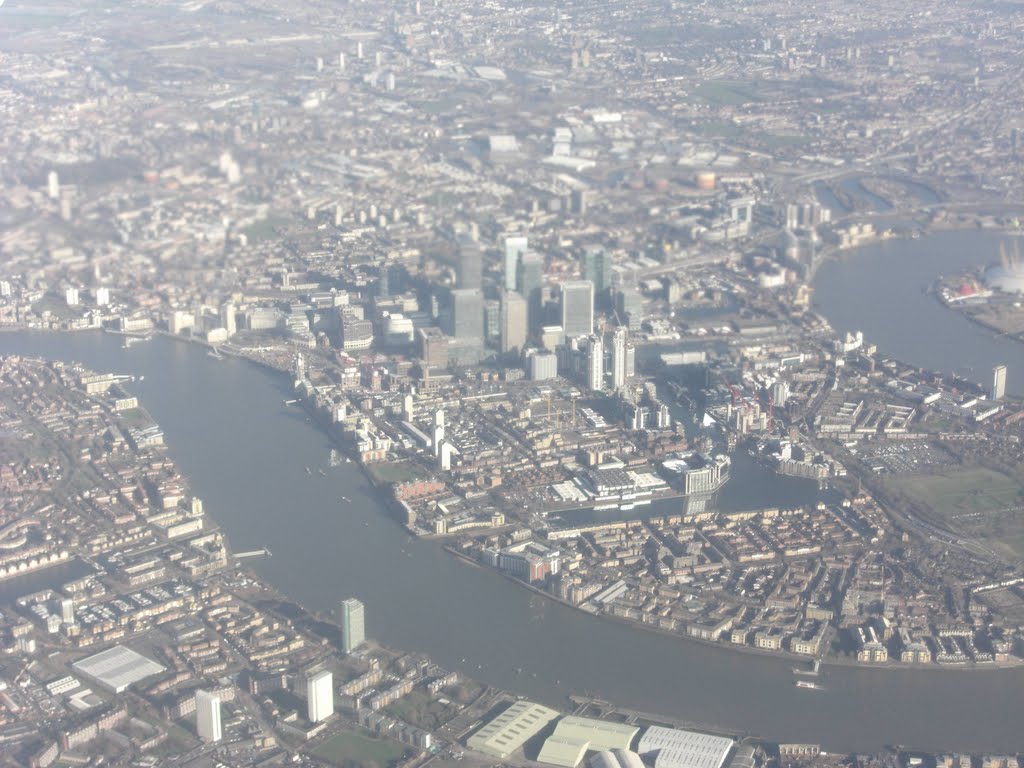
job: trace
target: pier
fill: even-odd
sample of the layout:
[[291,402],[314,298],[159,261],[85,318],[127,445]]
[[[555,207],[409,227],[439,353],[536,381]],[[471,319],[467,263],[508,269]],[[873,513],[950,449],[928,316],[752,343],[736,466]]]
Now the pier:
[[261,548],[261,549],[235,553],[234,556],[237,560],[247,559],[261,557],[271,557],[272,553],[269,548]]

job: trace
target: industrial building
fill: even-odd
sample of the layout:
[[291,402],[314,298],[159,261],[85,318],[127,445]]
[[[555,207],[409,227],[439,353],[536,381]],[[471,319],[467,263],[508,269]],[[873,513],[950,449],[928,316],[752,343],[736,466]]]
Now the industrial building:
[[525,700],[519,700],[483,727],[467,740],[467,746],[471,749],[499,759],[505,759],[542,730],[559,716],[558,712],[542,705]]
[[690,731],[650,726],[641,738],[637,750],[642,757],[657,768],[720,768],[725,763],[734,743],[731,739]]
[[541,763],[568,768],[576,768],[582,761],[589,748],[589,742],[585,741],[581,742],[573,739],[560,737],[553,735],[544,741],[545,742],[536,760]]
[[126,647],[119,645],[72,664],[75,670],[115,693],[121,693],[136,682],[165,671],[164,667]]
[[646,768],[638,753],[627,750],[617,749],[596,753],[588,762],[588,768]]
[[606,751],[614,749],[628,750],[640,727],[575,716],[567,716],[558,722],[553,733],[545,742],[538,757],[539,762],[570,768],[576,768],[582,761],[587,751],[593,750]]

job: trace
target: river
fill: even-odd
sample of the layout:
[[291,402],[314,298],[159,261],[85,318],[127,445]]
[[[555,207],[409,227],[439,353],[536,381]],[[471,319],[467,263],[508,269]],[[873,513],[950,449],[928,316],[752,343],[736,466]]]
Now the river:
[[[832,751],[873,750],[896,743],[937,750],[1014,751],[1024,747],[1018,716],[1024,703],[1024,670],[953,671],[824,667],[822,692],[795,688],[791,659],[743,653],[641,630],[619,622],[591,616],[539,596],[489,570],[468,565],[444,553],[437,542],[412,540],[390,517],[356,468],[347,465],[309,476],[305,467],[327,467],[329,441],[301,410],[283,403],[290,394],[284,379],[241,360],[210,358],[202,348],[160,337],[124,350],[120,338],[99,334],[57,335],[0,333],[0,354],[20,353],[81,362],[93,369],[146,376],[130,388],[163,427],[169,450],[237,551],[269,546],[274,557],[250,562],[259,575],[312,610],[327,612],[341,599],[353,595],[366,602],[368,633],[390,646],[426,652],[440,663],[481,680],[554,705],[564,705],[568,693],[590,693],[626,706],[777,740],[821,743]],[[338,504],[342,493],[352,498],[351,505]]]
[[989,387],[994,365],[1007,364],[1007,393],[1024,396],[1024,344],[1002,337],[945,307],[925,290],[938,276],[997,261],[999,243],[1011,237],[980,231],[961,231],[935,234],[915,240],[893,240],[851,251],[821,265],[815,276],[813,299],[816,307],[838,332],[862,330],[866,341],[877,345],[881,353],[926,368],[960,375]]

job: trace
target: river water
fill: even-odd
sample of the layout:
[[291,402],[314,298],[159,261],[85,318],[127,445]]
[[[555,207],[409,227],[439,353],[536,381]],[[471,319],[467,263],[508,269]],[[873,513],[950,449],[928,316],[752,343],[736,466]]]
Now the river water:
[[877,345],[881,353],[922,367],[960,375],[989,387],[993,366],[1007,364],[1007,393],[1024,395],[1024,344],[1004,338],[945,307],[925,291],[938,276],[997,261],[999,243],[1009,237],[981,231],[962,231],[937,234],[914,240],[895,240],[844,253],[841,258],[824,263],[816,273],[813,298],[817,308],[839,332],[862,330],[866,341]]
[[[491,571],[468,565],[444,553],[436,542],[410,540],[352,465],[327,469],[329,442],[303,411],[282,402],[290,396],[285,379],[240,360],[210,358],[204,349],[161,337],[125,350],[117,337],[99,334],[59,335],[0,333],[0,354],[16,353],[79,361],[94,369],[146,376],[130,387],[162,426],[171,453],[212,516],[227,533],[235,552],[269,546],[274,557],[250,562],[259,575],[312,610],[327,613],[341,599],[354,595],[366,603],[368,632],[389,646],[426,652],[444,665],[549,704],[564,705],[568,693],[590,693],[626,706],[777,740],[821,743],[833,751],[873,750],[892,743],[932,749],[1015,751],[1024,747],[1018,716],[1024,704],[1024,670],[953,671],[824,667],[823,692],[795,688],[792,660],[737,652],[642,630],[549,601]],[[763,497],[757,484],[735,471],[732,481],[743,501]],[[836,266],[851,271],[862,262],[865,283],[879,271],[869,258]],[[832,279],[828,266],[821,271],[824,286]],[[352,498],[350,506],[338,503],[341,494]]]

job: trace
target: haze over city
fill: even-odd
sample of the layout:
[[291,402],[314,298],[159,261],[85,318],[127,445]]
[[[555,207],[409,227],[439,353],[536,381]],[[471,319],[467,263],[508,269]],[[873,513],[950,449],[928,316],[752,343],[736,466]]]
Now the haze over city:
[[0,766],[260,767],[265,766],[555,766],[599,768],[1021,768],[1024,691],[1024,263],[1021,256],[1024,13],[1016,3],[765,2],[380,0],[288,3],[271,0],[0,1]]

